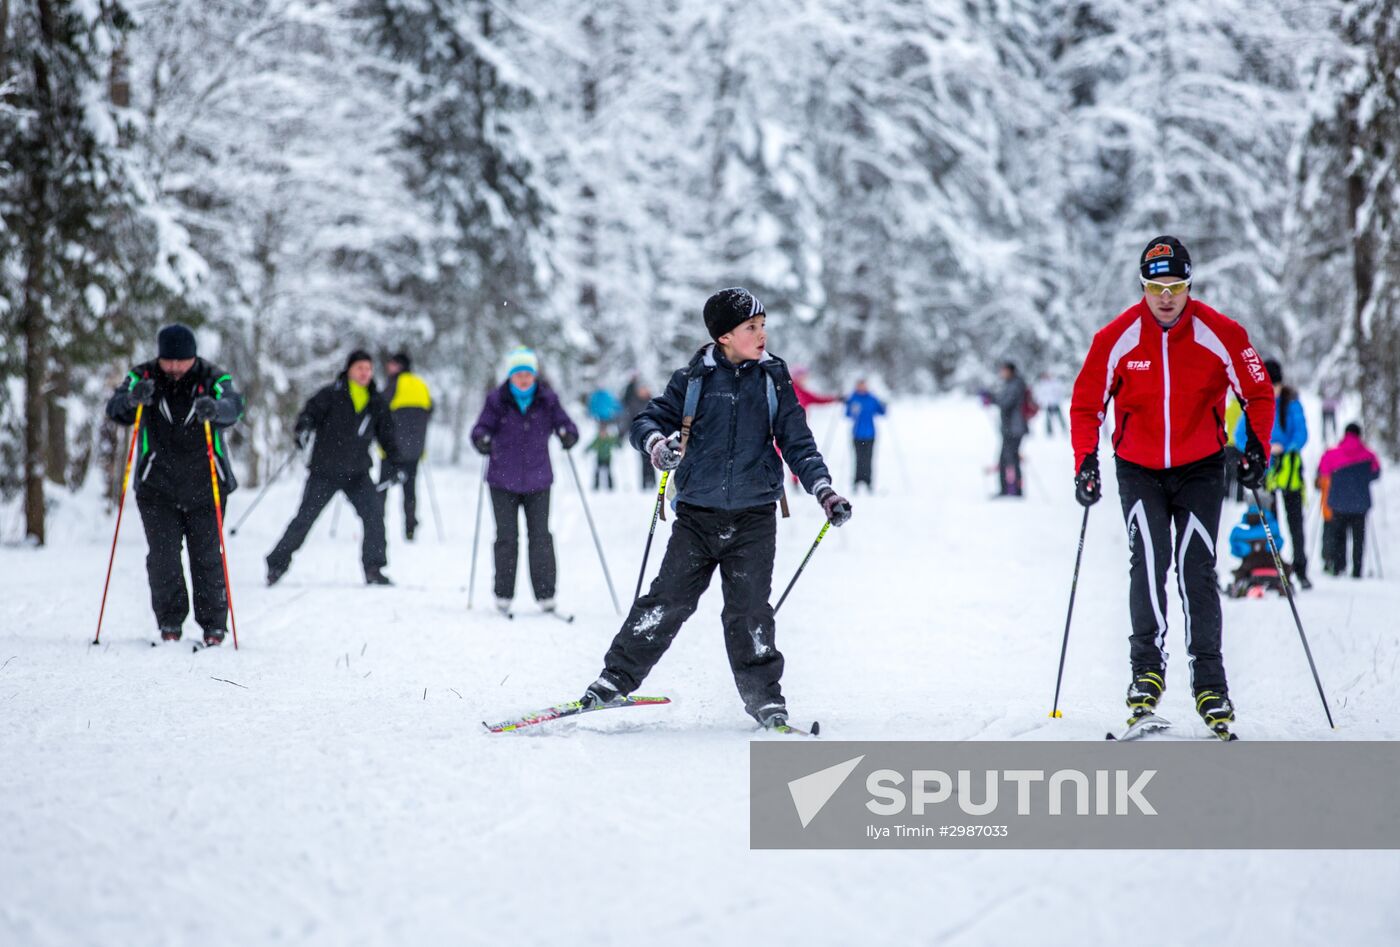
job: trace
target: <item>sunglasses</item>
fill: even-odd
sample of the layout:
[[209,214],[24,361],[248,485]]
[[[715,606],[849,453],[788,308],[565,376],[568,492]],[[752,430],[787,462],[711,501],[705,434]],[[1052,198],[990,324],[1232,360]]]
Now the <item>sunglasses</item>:
[[1187,292],[1191,284],[1190,279],[1166,283],[1147,279],[1140,276],[1140,282],[1147,294],[1153,296],[1178,296]]

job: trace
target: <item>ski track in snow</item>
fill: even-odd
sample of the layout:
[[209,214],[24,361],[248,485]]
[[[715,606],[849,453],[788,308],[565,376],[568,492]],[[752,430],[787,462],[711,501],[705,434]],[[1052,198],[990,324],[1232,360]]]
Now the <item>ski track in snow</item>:
[[[265,588],[262,559],[288,521],[302,488],[293,470],[229,543],[241,646],[191,653],[188,641],[156,648],[144,571],[145,544],[134,508],[125,519],[100,648],[91,646],[112,524],[91,495],[64,502],[46,550],[0,548],[5,594],[0,602],[0,944],[497,943],[1009,943],[1034,930],[1038,944],[1101,942],[1141,930],[1143,902],[1124,885],[1150,876],[1150,929],[1160,942],[1394,943],[1400,854],[1355,852],[755,852],[748,849],[748,743],[755,735],[727,672],[716,582],[641,693],[671,695],[673,704],[544,725],[517,735],[487,735],[479,724],[576,697],[594,677],[617,626],[567,464],[556,455],[552,525],[560,561],[560,602],[578,621],[500,622],[490,610],[491,517],[484,521],[474,613],[465,610],[477,468],[433,470],[449,540],[439,542],[425,494],[418,543],[403,543],[399,491],[388,502],[391,589],[363,587],[356,518],[345,510],[333,542],[326,511],[280,586]],[[788,659],[784,685],[796,721],[820,719],[830,739],[1086,739],[1122,727],[1127,676],[1126,542],[1113,484],[1091,516],[1058,720],[1048,719],[1079,522],[1066,439],[1027,439],[1027,500],[993,502],[985,464],[998,447],[989,416],[968,399],[896,402],[877,441],[877,496],[854,495],[855,519],[828,534],[778,618],[778,643]],[[1400,658],[1397,582],[1320,578],[1299,605],[1340,730],[1328,730],[1285,602],[1224,602],[1226,665],[1244,739],[1400,739],[1393,698]],[[617,464],[621,491],[589,495],[614,577],[629,590],[639,564],[655,493],[637,490],[634,463]],[[1161,710],[1182,733],[1206,736],[1190,705],[1175,581],[1170,581],[1169,685]],[[780,529],[774,587],[786,585],[821,522],[816,501],[798,492]],[[1387,565],[1397,563],[1388,515],[1400,491],[1388,481],[1374,520]],[[840,490],[854,469],[848,440],[823,445]],[[814,431],[847,433],[822,415],[840,407],[813,409]],[[654,575],[669,524],[660,524],[647,581]],[[520,575],[516,610],[531,614],[526,575]],[[239,516],[256,491],[235,494],[229,515]],[[1222,518],[1222,537],[1240,516],[1232,502]]]

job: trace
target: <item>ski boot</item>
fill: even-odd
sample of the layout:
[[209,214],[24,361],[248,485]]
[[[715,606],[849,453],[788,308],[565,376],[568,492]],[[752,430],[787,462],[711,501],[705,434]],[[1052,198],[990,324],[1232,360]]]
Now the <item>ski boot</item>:
[[589,685],[580,701],[582,711],[593,710],[621,699],[621,695],[619,689],[605,678],[601,677]]
[[1230,732],[1230,726],[1235,720],[1234,709],[1226,691],[1222,689],[1218,690],[1211,688],[1199,688],[1195,690],[1196,706],[1198,712],[1209,729],[1221,740],[1232,740],[1237,738]]
[[180,641],[182,636],[182,628],[179,626],[161,626],[159,630],[161,641]]
[[754,715],[761,727],[766,730],[782,732],[788,727],[788,716],[786,707],[782,704],[776,704],[763,707]]
[[511,617],[511,599],[504,597],[497,597],[495,600],[495,607],[500,614],[506,617]]
[[553,597],[538,600],[538,604],[542,612],[549,613],[555,612],[557,607],[555,599]]
[[226,633],[224,629],[206,629],[203,634],[203,640],[205,647],[217,647],[221,645],[225,639]]
[[1126,701],[1130,711],[1130,716],[1127,722],[1130,726],[1145,716],[1155,715],[1158,703],[1165,687],[1164,677],[1158,672],[1152,671],[1137,672],[1127,692]]
[[378,568],[370,568],[365,570],[365,580],[367,585],[374,586],[392,586],[393,582]]

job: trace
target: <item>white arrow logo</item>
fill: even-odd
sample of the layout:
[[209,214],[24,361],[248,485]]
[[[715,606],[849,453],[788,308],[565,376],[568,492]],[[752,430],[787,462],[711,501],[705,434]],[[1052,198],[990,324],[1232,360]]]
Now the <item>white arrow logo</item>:
[[802,826],[805,830],[865,756],[862,755],[789,782],[788,787]]

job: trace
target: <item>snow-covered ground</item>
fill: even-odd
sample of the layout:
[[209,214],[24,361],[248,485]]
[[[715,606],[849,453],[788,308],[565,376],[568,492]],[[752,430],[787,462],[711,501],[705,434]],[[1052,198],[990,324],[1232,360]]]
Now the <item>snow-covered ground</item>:
[[[447,539],[439,541],[422,479],[419,542],[404,544],[397,491],[389,515],[391,590],[362,586],[356,518],[344,506],[333,542],[328,511],[280,585],[264,587],[262,562],[298,501],[301,477],[288,475],[229,544],[241,648],[192,654],[188,645],[153,647],[139,517],[128,505],[101,647],[90,647],[113,521],[82,497],[59,508],[47,549],[0,548],[0,944],[429,943],[555,944],[714,943],[1096,943],[1394,943],[1400,919],[1400,854],[1335,852],[751,852],[748,847],[748,743],[754,732],[734,693],[719,632],[716,586],[643,690],[673,696],[673,706],[559,722],[529,735],[488,736],[479,723],[577,696],[593,677],[617,625],[568,467],[557,453],[552,520],[561,565],[560,598],[574,625],[535,616],[523,573],[514,622],[490,614],[490,513],[486,513],[474,612],[465,603],[478,469],[432,469]],[[818,717],[832,739],[1097,739],[1121,719],[1126,663],[1126,541],[1112,487],[1091,516],[1059,721],[1048,718],[1079,522],[1065,438],[1027,441],[1027,500],[990,502],[996,441],[989,417],[971,400],[896,403],[876,460],[879,495],[854,497],[855,519],[823,543],[778,619],[789,704],[799,722]],[[1398,582],[1320,577],[1298,603],[1340,729],[1329,732],[1284,601],[1226,601],[1226,660],[1244,739],[1400,739],[1393,698],[1400,653]],[[631,596],[651,508],[629,451],[614,461],[625,491],[589,496],[620,597]],[[781,526],[775,585],[785,584],[820,526],[819,507],[803,494]],[[1373,518],[1386,568],[1400,569],[1400,493],[1386,480]],[[1167,716],[1190,722],[1179,614],[1174,606]],[[852,457],[830,407],[812,412],[841,487],[849,481]],[[234,496],[231,522],[252,502],[251,489]],[[1229,504],[1221,534],[1239,517]]]

